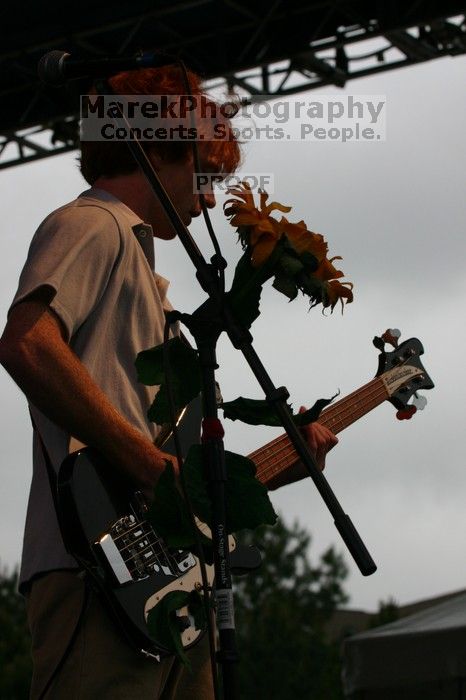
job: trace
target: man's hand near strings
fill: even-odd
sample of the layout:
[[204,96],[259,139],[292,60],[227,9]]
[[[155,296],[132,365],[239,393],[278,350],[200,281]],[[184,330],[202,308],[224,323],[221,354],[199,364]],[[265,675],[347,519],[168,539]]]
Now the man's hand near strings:
[[[303,432],[311,452],[316,462],[316,466],[322,471],[324,470],[327,453],[338,443],[338,438],[325,426],[317,422],[312,422],[303,428]],[[304,413],[307,409],[303,405],[300,409],[300,413]],[[309,474],[302,464],[304,472],[303,477]]]
[[[317,468],[324,471],[327,453],[338,443],[338,438],[325,426],[317,422],[311,422],[302,429],[302,433],[305,438],[312,456],[314,457]],[[275,478],[268,486],[271,491],[287,484],[293,483],[310,475],[305,465],[298,460],[295,464]],[[301,407],[299,412],[302,413],[308,409]]]

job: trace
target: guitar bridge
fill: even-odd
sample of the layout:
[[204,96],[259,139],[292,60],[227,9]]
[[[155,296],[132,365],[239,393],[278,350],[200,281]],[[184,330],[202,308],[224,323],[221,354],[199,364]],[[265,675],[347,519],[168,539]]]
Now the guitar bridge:
[[194,557],[189,551],[168,549],[160,537],[158,537],[149,523],[145,521],[138,521],[134,515],[126,515],[115,522],[109,532],[104,535],[95,543],[107,561],[115,577],[120,584],[143,579],[155,573],[171,577],[179,577],[197,564]]

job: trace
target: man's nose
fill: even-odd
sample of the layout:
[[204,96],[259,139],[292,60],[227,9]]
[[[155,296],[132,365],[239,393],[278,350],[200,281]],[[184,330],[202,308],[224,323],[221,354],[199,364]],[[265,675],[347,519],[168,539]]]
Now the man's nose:
[[215,195],[213,191],[209,191],[202,194],[203,197],[207,208],[214,208],[216,205],[216,200]]

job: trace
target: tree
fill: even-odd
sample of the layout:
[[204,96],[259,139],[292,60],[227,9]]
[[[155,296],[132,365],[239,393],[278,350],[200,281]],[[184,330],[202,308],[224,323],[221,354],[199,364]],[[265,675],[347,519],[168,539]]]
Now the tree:
[[324,636],[324,625],[337,607],[348,600],[342,586],[348,572],[342,558],[331,546],[321,557],[317,566],[312,566],[308,558],[311,536],[296,523],[289,529],[279,520],[273,528],[265,527],[243,533],[240,541],[245,544],[257,544],[263,553],[263,564],[257,572],[236,579],[235,610],[238,647],[240,655],[239,675],[240,697],[244,700],[296,700],[334,700],[341,698],[339,649],[337,645],[326,643]]
[[379,608],[377,613],[371,618],[368,629],[372,629],[395,621],[399,619],[399,608],[397,602],[391,597],[384,601],[379,601]]
[[17,571],[15,570],[10,574],[4,569],[0,574],[0,697],[4,700],[26,700],[29,696],[29,690],[32,667],[30,648],[30,640],[26,618],[24,600],[16,591],[17,581]]

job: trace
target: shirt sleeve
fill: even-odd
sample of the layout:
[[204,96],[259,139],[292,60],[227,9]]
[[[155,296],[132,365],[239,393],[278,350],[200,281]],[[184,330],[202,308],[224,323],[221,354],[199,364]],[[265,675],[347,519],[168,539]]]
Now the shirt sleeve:
[[20,276],[18,289],[10,309],[43,288],[47,288],[51,298],[49,305],[61,320],[67,332],[69,340],[97,306],[107,286],[113,270],[121,254],[121,238],[118,223],[109,211],[96,205],[69,205],[50,215],[40,226],[33,238],[25,265]]

